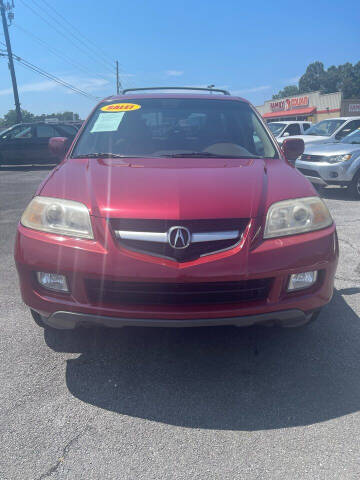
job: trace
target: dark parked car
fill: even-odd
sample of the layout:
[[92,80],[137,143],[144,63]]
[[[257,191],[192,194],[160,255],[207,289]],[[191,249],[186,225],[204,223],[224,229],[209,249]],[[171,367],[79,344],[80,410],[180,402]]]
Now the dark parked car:
[[48,124],[44,122],[37,122],[35,123],[23,123],[15,125],[7,129],[0,134],[0,165],[25,164],[52,164],[59,163],[58,159],[50,153],[48,146],[50,137],[67,137],[69,140],[69,146],[77,132],[77,128],[68,124]]

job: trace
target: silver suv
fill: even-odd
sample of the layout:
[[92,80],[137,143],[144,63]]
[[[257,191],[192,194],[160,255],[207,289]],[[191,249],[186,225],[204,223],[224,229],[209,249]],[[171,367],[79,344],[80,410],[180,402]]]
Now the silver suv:
[[311,144],[305,145],[305,151],[296,161],[296,168],[306,176],[313,184],[325,187],[329,185],[342,185],[348,187],[352,195],[360,200],[360,129],[357,129],[345,137],[339,142],[335,143],[319,144]]

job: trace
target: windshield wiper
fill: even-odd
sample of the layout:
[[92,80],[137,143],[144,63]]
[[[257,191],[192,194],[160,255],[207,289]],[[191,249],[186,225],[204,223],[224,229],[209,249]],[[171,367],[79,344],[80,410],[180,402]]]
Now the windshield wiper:
[[91,153],[75,155],[74,154],[73,158],[138,158],[142,156],[138,155],[129,155],[117,154],[109,152],[110,153]]
[[242,155],[228,155],[216,154],[209,152],[203,151],[205,152],[187,152],[170,154],[166,154],[160,155],[160,157],[179,158],[261,158],[260,156],[256,156],[254,155],[250,156]]

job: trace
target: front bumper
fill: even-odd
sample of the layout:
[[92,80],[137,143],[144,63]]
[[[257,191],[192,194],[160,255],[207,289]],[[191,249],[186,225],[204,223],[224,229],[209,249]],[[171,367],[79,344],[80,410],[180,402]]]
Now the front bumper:
[[227,325],[241,327],[258,324],[263,325],[280,325],[288,327],[295,327],[306,323],[312,312],[307,313],[294,309],[255,315],[236,317],[231,317],[207,319],[200,319],[180,320],[160,319],[118,318],[106,316],[94,315],[59,311],[54,313],[47,318],[42,318],[43,322],[49,326],[58,329],[73,329],[77,327],[90,327],[94,326],[113,327],[119,328],[128,326],[185,328],[190,327],[223,326]]
[[350,170],[351,163],[347,162],[341,162],[333,164],[325,162],[312,162],[300,160],[296,160],[295,167],[306,176],[310,182],[321,186],[334,185],[349,185],[353,178],[354,173]]
[[[338,244],[334,225],[326,229],[296,236],[265,240],[256,240],[259,224],[254,222],[243,244],[227,251],[204,257],[192,262],[182,264],[126,250],[118,245],[112,235],[106,235],[107,227],[105,219],[92,219],[96,240],[74,239],[32,230],[19,225],[15,249],[15,257],[23,301],[32,309],[39,313],[50,324],[64,328],[64,324],[73,325],[85,323],[119,326],[130,325],[164,325],[183,326],[206,325],[246,325],[260,322],[284,320],[287,314],[281,312],[296,311],[296,316],[302,317],[328,303],[332,297],[334,277],[338,259]],[[131,282],[172,283],[233,282],[271,278],[271,287],[265,299],[235,303],[183,305],[160,305],[92,303],[86,287],[87,279]],[[59,273],[66,276],[71,292],[67,294],[46,290],[36,282],[36,271]],[[321,273],[315,286],[302,291],[290,293],[286,291],[290,274],[316,270]]]

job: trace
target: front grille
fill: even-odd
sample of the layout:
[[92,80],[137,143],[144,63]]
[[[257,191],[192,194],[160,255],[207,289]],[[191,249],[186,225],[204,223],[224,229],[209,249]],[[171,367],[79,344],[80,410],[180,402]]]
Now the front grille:
[[325,160],[326,160],[326,158],[325,156],[315,155],[302,154],[300,158],[301,161],[310,162],[321,162]]
[[216,304],[230,304],[244,302],[265,300],[268,296],[269,290],[271,285],[272,279],[261,279],[232,282],[181,283],[124,282],[110,281],[105,281],[90,279],[86,279],[86,288],[89,301],[94,304],[117,305],[168,305],[179,306],[183,305]]
[[113,231],[156,232],[166,232],[173,226],[181,226],[186,227],[192,234],[199,233],[210,232],[214,233],[235,230],[239,232],[237,238],[210,241],[195,243],[191,243],[187,248],[176,250],[167,243],[163,243],[139,240],[130,240],[121,238],[117,238],[117,242],[122,246],[129,249],[138,251],[146,254],[168,258],[176,261],[180,263],[194,260],[202,256],[206,255],[230,248],[236,245],[240,240],[245,229],[249,222],[248,218],[246,219],[211,219],[189,220],[128,219],[111,219],[110,224]]
[[307,169],[302,168],[298,168],[298,169],[303,175],[308,176],[321,178],[318,172]]

